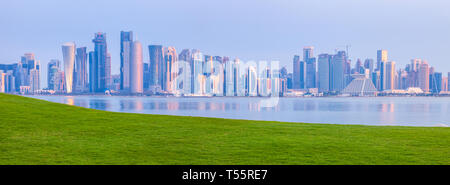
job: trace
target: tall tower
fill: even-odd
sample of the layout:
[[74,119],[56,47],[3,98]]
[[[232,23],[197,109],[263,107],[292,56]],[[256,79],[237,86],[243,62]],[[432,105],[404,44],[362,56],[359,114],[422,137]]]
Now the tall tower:
[[87,79],[88,81],[87,72],[87,58],[86,47],[81,47],[76,49],[76,54],[75,58],[76,58],[75,62],[74,81],[74,85],[76,87],[72,90],[79,92],[86,92],[88,87],[87,86]]
[[178,71],[174,70],[179,68],[176,66],[177,56],[176,49],[173,47],[167,47],[167,49],[165,49],[165,57],[164,55],[165,61],[163,73],[165,76],[163,83],[163,89],[171,93],[174,89],[173,85],[175,84],[175,79]]
[[140,42],[138,41],[134,41],[131,48],[132,50],[131,54],[130,73],[130,82],[131,93],[135,94],[138,93],[143,93],[143,61],[142,46]]
[[388,60],[388,55],[387,50],[380,49],[382,50],[377,50],[377,70],[380,70],[381,64],[383,62],[387,62]]
[[67,42],[62,45],[62,49],[64,65],[65,79],[66,94],[67,93],[72,93],[73,85],[74,63],[75,65],[75,44],[72,42]]
[[105,33],[97,32],[93,40],[94,46],[93,65],[95,72],[94,74],[89,77],[93,79],[95,85],[93,91],[96,92],[103,92],[106,90],[107,86],[108,79],[110,75],[110,66],[108,66],[108,55],[107,50],[106,35]]
[[336,91],[338,92],[344,89],[345,82],[344,77],[344,67],[346,60],[346,55],[345,51],[339,51],[337,54],[332,57],[331,66],[331,83],[330,88],[332,91]]
[[386,66],[385,68],[386,72],[385,79],[385,89],[387,89],[391,90],[395,89],[395,62],[393,61],[389,61],[391,62],[386,62]]
[[424,61],[420,64],[419,71],[418,79],[419,87],[425,92],[429,92],[429,66],[427,62],[425,61]]
[[325,54],[320,54],[318,58],[318,88],[319,92],[328,92],[330,89],[330,71],[331,59],[331,55]]
[[162,78],[163,80],[162,68],[164,60],[164,56],[163,49],[162,45],[150,45],[148,46],[149,52],[149,61],[150,81],[149,85],[151,90],[156,91],[161,88],[162,88]]
[[133,32],[131,31],[127,32],[123,31],[121,31],[120,40],[120,55],[121,59],[120,72],[120,89],[123,90],[128,91],[130,88],[130,67],[131,53],[131,49],[133,42]]

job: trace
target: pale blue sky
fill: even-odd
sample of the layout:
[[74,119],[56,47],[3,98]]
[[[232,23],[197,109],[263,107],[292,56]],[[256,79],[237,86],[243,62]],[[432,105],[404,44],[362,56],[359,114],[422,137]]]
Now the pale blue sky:
[[301,54],[302,47],[311,45],[315,47],[315,54],[324,53],[333,53],[336,48],[343,49],[345,44],[351,44],[350,55],[354,65],[355,58],[376,58],[376,50],[381,48],[389,50],[389,60],[395,60],[401,68],[413,58],[424,58],[440,72],[450,71],[450,1],[446,0],[312,0],[308,1],[270,0],[146,0],[126,0],[119,1],[92,0],[0,0],[0,63],[9,63],[16,62],[24,52],[34,52],[43,67],[42,74],[42,86],[46,88],[46,64],[52,58],[62,59],[61,44],[68,41],[74,41],[79,46],[87,46],[89,51],[93,49],[92,39],[96,31],[107,32],[108,45],[112,58],[112,74],[118,74],[120,65],[119,50],[120,30],[132,30],[145,47],[145,61],[148,62],[147,44],[162,44],[166,46],[175,46],[178,52],[185,48],[196,48],[208,54],[235,57],[245,60],[278,60],[291,71],[292,66],[291,62],[294,54]]

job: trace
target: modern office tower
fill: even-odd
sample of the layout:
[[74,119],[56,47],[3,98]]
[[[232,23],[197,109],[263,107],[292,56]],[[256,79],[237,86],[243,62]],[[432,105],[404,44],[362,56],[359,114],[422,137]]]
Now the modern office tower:
[[406,89],[409,87],[407,86],[408,80],[408,72],[406,70],[400,69],[399,69],[397,73],[398,74],[398,78],[397,82],[396,89]]
[[131,50],[130,71],[130,78],[129,76],[130,82],[130,92],[134,94],[143,93],[143,59],[142,46],[140,42],[135,40],[132,44]]
[[191,89],[191,70],[190,68],[191,64],[183,60],[183,61],[178,60],[177,62],[176,69],[174,69],[172,70],[178,71],[176,78],[174,80],[174,88],[173,93],[177,95],[190,94],[191,94],[192,90]]
[[[144,68],[143,77],[144,78],[143,81],[143,86],[144,92],[148,91],[149,90],[150,76],[149,63],[144,63],[143,68]],[[120,87],[120,79],[119,81],[119,89]]]
[[98,79],[97,81],[98,73],[98,67],[97,62],[95,58],[95,53],[96,52],[92,51],[88,53],[89,63],[89,91],[91,92],[95,92],[95,90],[98,85]]
[[87,56],[86,47],[81,47],[76,49],[75,61],[74,80],[74,87],[73,91],[78,92],[87,92],[88,90],[88,85],[87,66]]
[[[110,54],[108,58],[108,56],[106,39],[106,35],[105,33],[97,32],[99,33],[95,33],[95,36],[93,40],[92,40],[94,44],[94,52],[92,58],[93,61],[90,61],[90,64],[94,64],[89,67],[94,67],[93,72],[94,70],[94,73],[90,73],[90,81],[93,81],[93,92],[103,92],[107,89],[108,81],[110,78]],[[91,54],[89,57],[90,57],[91,60]]]
[[369,74],[372,74],[373,70],[374,72],[373,66],[374,68],[374,63],[373,59],[366,59],[364,63],[364,67],[365,69],[369,69]]
[[[189,65],[189,69],[193,69],[192,55],[190,49],[183,49],[178,56],[179,65],[181,62],[190,64]],[[191,78],[188,80],[193,82],[193,70],[190,70],[190,72],[189,77]],[[193,88],[194,84],[192,83],[191,82],[189,89],[193,90],[194,86]],[[183,74],[183,75],[185,78],[187,74]],[[185,65],[183,63],[183,69]],[[192,93],[194,92],[189,92]]]
[[319,92],[326,92],[330,91],[330,72],[331,57],[332,59],[331,55],[325,54],[320,54],[318,58],[318,88]]
[[247,95],[248,96],[257,96],[257,71],[255,67],[253,66],[249,66],[247,69],[246,79]]
[[245,86],[246,80],[246,72],[244,68],[242,67],[243,65],[240,61],[240,59],[236,58],[234,61],[234,77],[235,75],[234,82],[235,96],[245,96],[246,94],[246,90]]
[[425,61],[424,60],[420,66],[419,65],[418,74],[418,82],[419,86],[422,90],[424,92],[429,92],[429,66],[427,62]]
[[164,52],[165,63],[163,69],[163,73],[165,76],[163,79],[163,85],[162,89],[171,94],[174,89],[174,81],[178,72],[174,69],[178,69],[177,64],[177,57],[176,49],[173,47],[167,47]]
[[204,57],[202,53],[198,50],[194,49],[193,51],[192,49],[192,65],[191,69],[193,72],[192,85],[193,83],[193,89],[191,89],[192,93],[195,95],[201,95],[205,94],[205,77],[203,74],[203,61]]
[[224,76],[225,80],[224,85],[225,96],[234,96],[235,94],[235,83],[234,85],[235,79],[235,67],[234,62],[230,61],[228,61],[224,63]]
[[57,77],[59,71],[60,73],[60,61],[56,59],[52,59],[48,64],[47,73],[47,82],[48,86],[47,86],[49,90],[55,90],[56,77]]
[[377,70],[380,70],[381,64],[383,62],[387,62],[388,60],[388,55],[387,50],[378,50],[377,53]]
[[300,61],[301,63],[300,58],[300,56],[296,55],[295,54],[293,61],[293,81],[292,83],[293,89],[300,89]]
[[315,75],[316,77],[316,60],[313,53],[314,47],[312,46],[308,46],[303,48],[303,64],[305,68],[305,75],[301,75],[301,77],[305,77],[303,79],[304,86],[301,85],[303,89],[304,88],[315,88],[316,80]]
[[396,75],[395,68],[395,62],[393,61],[389,61],[391,62],[386,62],[386,64],[385,71],[386,69],[385,78],[385,84],[386,82],[385,89],[387,90],[391,90],[395,89],[395,73]]
[[312,46],[306,46],[308,47],[304,47],[303,50],[303,60],[306,61],[308,61],[306,60],[314,57],[313,53],[314,47]]
[[163,46],[161,45],[150,45],[148,46],[149,50],[149,61],[150,81],[149,85],[151,91],[156,92],[162,89],[162,80],[164,76],[163,71],[164,55]]
[[380,90],[381,86],[381,81],[380,83],[381,78],[380,75],[381,77],[380,71],[375,71],[371,73],[372,77],[372,82],[377,89],[378,90]]
[[306,70],[306,66],[305,62],[300,60],[300,56],[296,55],[294,56],[293,65],[293,89],[304,89],[305,87]]
[[120,90],[127,91],[131,90],[130,89],[130,72],[131,58],[132,52],[133,36],[133,32],[131,31],[125,32],[127,31],[121,31],[120,38],[120,61],[121,59],[120,68]]
[[112,80],[111,75],[111,54],[109,53],[107,53],[106,61],[105,66],[105,88],[108,89],[111,84]]
[[339,51],[337,54],[332,57],[330,70],[331,76],[330,91],[333,91],[338,92],[344,89],[345,82],[344,77],[344,67],[346,60],[346,55],[345,51]]
[[306,60],[306,77],[305,81],[306,88],[316,88],[316,58],[309,58],[307,59]]
[[35,68],[30,70],[30,90],[34,93],[39,90],[40,90],[40,71],[39,67],[40,63],[39,61],[35,61],[36,66],[35,67]]
[[438,94],[442,91],[442,87],[443,83],[442,73],[438,72],[434,72],[431,76],[430,81],[430,91],[433,93]]
[[66,93],[72,93],[73,85],[73,78],[75,63],[75,44],[71,42],[67,42],[62,45],[62,49],[64,65],[65,79],[65,81]]

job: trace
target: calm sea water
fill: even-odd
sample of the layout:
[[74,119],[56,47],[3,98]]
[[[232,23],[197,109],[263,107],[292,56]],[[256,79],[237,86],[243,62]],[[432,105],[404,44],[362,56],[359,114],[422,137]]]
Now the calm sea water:
[[293,122],[322,123],[347,124],[378,125],[431,126],[450,126],[450,97],[334,97],[312,98],[279,98],[278,103],[271,107],[266,107],[262,101],[268,98],[246,97],[214,97],[210,98],[204,97],[181,98],[171,97],[129,97],[107,96],[29,96],[31,97],[61,103],[89,108],[109,111],[154,114],[211,117],[239,119],[280,121]]

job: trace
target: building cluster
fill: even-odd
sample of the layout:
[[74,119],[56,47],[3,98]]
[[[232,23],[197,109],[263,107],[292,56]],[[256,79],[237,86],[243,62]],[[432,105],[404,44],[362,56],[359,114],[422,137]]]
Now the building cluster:
[[[321,54],[314,56],[314,47],[303,47],[303,56],[293,55],[293,72],[289,74],[285,66],[280,69],[277,62],[245,63],[236,58],[232,60],[228,57],[206,55],[196,49],[184,49],[178,54],[174,47],[164,47],[160,45],[150,45],[145,49],[139,41],[133,39],[133,31],[121,31],[120,36],[120,75],[111,75],[111,55],[107,50],[106,33],[95,33],[93,40],[94,50],[88,52],[86,47],[78,47],[72,42],[64,43],[61,48],[63,58],[62,62],[56,59],[49,60],[47,73],[47,88],[41,90],[40,83],[40,62],[36,60],[33,53],[26,53],[19,62],[12,64],[0,64],[0,92],[28,94],[39,93],[76,94],[87,94],[108,93],[128,95],[170,95],[193,96],[317,96],[337,95],[366,96],[404,94],[444,94],[448,92],[449,83],[448,78],[437,72],[425,60],[414,59],[403,69],[396,70],[396,62],[388,60],[388,54],[386,50],[377,50],[377,60],[369,59],[357,60],[353,68],[347,51],[339,51],[334,54]],[[144,62],[143,54],[144,50],[148,50],[149,54],[148,62]]]
[[331,95],[336,94],[341,94],[355,96],[396,95],[394,94],[448,94],[448,77],[444,77],[441,72],[437,72],[430,66],[426,60],[418,59],[414,59],[403,69],[396,70],[396,62],[388,60],[388,54],[387,50],[378,50],[376,62],[372,59],[365,59],[363,64],[362,59],[358,59],[352,69],[351,61],[345,51],[339,51],[335,54],[319,54],[317,61],[313,54],[313,47],[305,47],[303,50],[303,60],[300,60],[300,56],[295,55],[293,61],[293,74],[289,76],[288,82],[292,81],[292,90],[307,94]]

